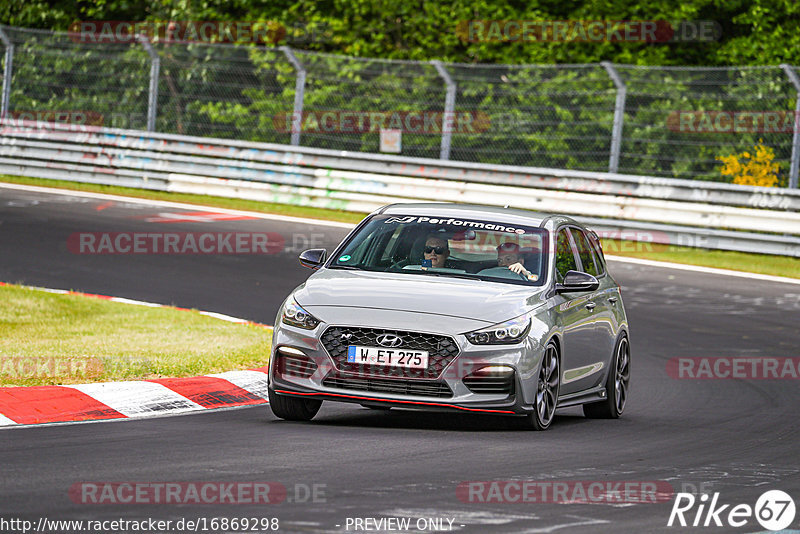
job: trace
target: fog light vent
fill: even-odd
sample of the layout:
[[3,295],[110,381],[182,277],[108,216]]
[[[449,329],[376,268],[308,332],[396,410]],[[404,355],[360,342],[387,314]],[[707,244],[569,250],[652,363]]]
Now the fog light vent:
[[515,373],[512,368],[503,366],[493,366],[481,368],[462,379],[463,382],[471,392],[479,394],[501,394],[510,395],[514,393]]

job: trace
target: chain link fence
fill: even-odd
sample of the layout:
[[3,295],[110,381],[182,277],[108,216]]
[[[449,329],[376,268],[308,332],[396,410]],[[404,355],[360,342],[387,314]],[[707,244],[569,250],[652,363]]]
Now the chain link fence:
[[720,157],[751,152],[759,142],[774,151],[780,185],[797,187],[797,162],[800,157],[797,119],[799,82],[792,66],[703,68],[683,67],[646,67],[604,64],[562,65],[474,65],[355,58],[276,47],[164,42],[84,42],[73,34],[1,26],[3,69],[2,115],[6,118],[83,121],[92,125],[307,146],[351,151],[378,152],[381,148],[381,130],[400,130],[399,150],[402,155],[453,160],[722,181]]
[[[798,94],[785,70],[778,67],[688,68],[615,66],[627,89],[624,126],[621,142],[619,171],[628,174],[658,175],[715,178],[714,168],[719,166],[718,156],[753,150],[753,146],[761,140],[775,152],[775,160],[780,162],[784,176],[788,175],[793,143],[793,112]],[[713,128],[720,117],[746,117],[749,112],[765,118],[764,112],[778,112],[773,116],[784,120],[774,126],[759,124],[739,129],[726,127],[724,120],[719,128]],[[677,111],[689,119],[682,126]],[[784,119],[789,119],[792,124],[787,130]],[[709,118],[704,125],[700,118]]]

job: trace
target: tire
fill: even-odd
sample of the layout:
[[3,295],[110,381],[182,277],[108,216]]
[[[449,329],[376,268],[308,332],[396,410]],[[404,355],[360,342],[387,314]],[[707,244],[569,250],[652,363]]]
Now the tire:
[[292,421],[310,421],[317,413],[322,405],[322,400],[299,398],[288,396],[279,395],[270,389],[268,393],[270,407],[274,415],[282,419]]
[[608,397],[603,401],[583,405],[583,411],[586,418],[603,419],[618,419],[623,412],[627,401],[630,378],[630,350],[628,338],[624,335],[618,340],[613,359],[613,368],[609,370],[605,385]]
[[528,428],[538,431],[543,431],[549,428],[555,415],[560,387],[560,361],[557,347],[552,340],[546,347],[538,373],[536,399],[533,412],[526,416]]

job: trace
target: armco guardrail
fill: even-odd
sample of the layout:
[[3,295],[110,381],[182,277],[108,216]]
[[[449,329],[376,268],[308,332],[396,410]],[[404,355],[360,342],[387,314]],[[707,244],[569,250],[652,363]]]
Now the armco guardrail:
[[385,203],[420,200],[464,202],[519,207],[539,211],[569,213],[599,229],[619,233],[633,240],[800,256],[800,191],[746,187],[727,184],[563,170],[488,165],[348,152],[104,128],[78,127],[67,125],[0,121],[0,173],[244,198],[355,211],[369,211]]

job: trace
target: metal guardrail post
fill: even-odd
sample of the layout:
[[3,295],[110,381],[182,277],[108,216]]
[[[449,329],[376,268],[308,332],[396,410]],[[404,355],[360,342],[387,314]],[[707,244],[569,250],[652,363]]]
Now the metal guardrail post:
[[145,49],[151,60],[150,78],[149,83],[147,120],[147,131],[155,131],[155,125],[158,101],[158,83],[160,68],[160,58],[147,37],[143,35],[137,35],[137,39]]
[[789,188],[798,188],[798,169],[800,165],[800,79],[792,66],[785,64],[780,64],[781,67],[787,75],[794,86],[797,93],[793,126],[793,132],[792,151],[790,163],[790,167]]
[[0,39],[5,47],[5,58],[2,91],[0,94],[0,118],[6,118],[9,111],[11,81],[13,70],[13,66],[14,44],[5,32],[0,26]]
[[302,123],[302,118],[306,77],[307,72],[303,66],[296,57],[291,48],[287,46],[281,46],[280,48],[286,56],[289,62],[293,65],[297,72],[295,88],[295,93],[291,131],[291,145],[295,146],[299,146]]
[[610,62],[603,62],[600,64],[604,67],[611,78],[617,90],[613,123],[609,162],[609,173],[616,173],[618,169],[625,107],[627,90],[625,84],[614,67]]
[[444,113],[442,123],[442,135],[440,153],[440,159],[449,160],[450,154],[453,125],[455,119],[454,112],[457,86],[440,60],[432,60],[431,62],[446,85],[446,93]]

